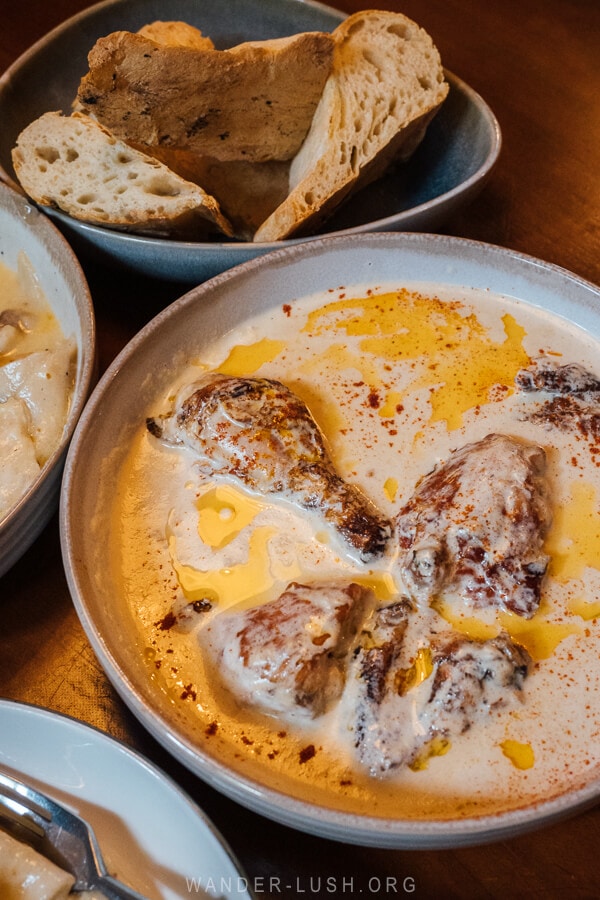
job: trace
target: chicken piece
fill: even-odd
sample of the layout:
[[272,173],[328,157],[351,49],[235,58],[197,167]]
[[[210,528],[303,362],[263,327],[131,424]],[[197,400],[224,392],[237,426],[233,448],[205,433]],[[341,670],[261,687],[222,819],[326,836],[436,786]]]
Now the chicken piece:
[[215,664],[216,669],[225,686],[241,706],[250,705],[265,713],[286,718],[314,718],[325,712],[339,697],[343,689],[348,654],[370,606],[371,592],[358,585],[317,584],[309,586],[292,583],[278,599],[253,608],[237,612],[224,612],[214,617],[200,633],[201,644]]
[[431,633],[428,644],[422,644],[413,658],[408,651],[410,606],[402,601],[376,612],[369,630],[364,632],[349,678],[348,691],[356,751],[360,762],[376,777],[384,776],[390,771],[406,765],[415,766],[437,739],[445,743],[486,719],[490,713],[514,702],[520,695],[530,662],[528,654],[503,634],[486,641],[476,641],[454,632]]
[[346,483],[335,471],[327,452],[322,434],[304,403],[279,381],[262,378],[243,378],[211,373],[186,388],[182,399],[169,416],[148,419],[147,426],[151,433],[169,443],[187,446],[197,454],[206,473],[233,477],[251,490],[264,495],[277,495],[306,509],[318,511],[339,533],[349,549],[365,563],[383,555],[391,533],[391,525],[372,505],[357,487]]
[[574,430],[595,444],[600,438],[600,380],[592,373],[577,364],[560,366],[551,361],[541,360],[534,363],[531,367],[519,371],[514,382],[523,391],[530,394],[538,393],[551,395],[532,409],[527,409],[526,420],[540,424],[548,429]]
[[530,367],[520,370],[515,379],[516,385],[525,392],[545,391],[552,394],[569,395],[600,395],[600,379],[595,375],[578,364],[559,365],[550,360],[535,360]]
[[564,431],[573,431],[595,444],[600,440],[600,405],[593,405],[587,404],[575,395],[570,394],[566,395],[556,395],[545,401],[535,408],[528,411],[526,417],[528,421],[539,424],[546,429],[557,428]]
[[527,618],[531,617],[539,606],[542,580],[549,560],[541,551],[551,520],[549,494],[545,478],[546,457],[543,449],[502,435],[490,434],[481,440],[456,451],[446,462],[420,481],[414,493],[397,517],[401,577],[408,593],[415,601],[430,602],[443,594],[457,595],[476,606],[505,608]]

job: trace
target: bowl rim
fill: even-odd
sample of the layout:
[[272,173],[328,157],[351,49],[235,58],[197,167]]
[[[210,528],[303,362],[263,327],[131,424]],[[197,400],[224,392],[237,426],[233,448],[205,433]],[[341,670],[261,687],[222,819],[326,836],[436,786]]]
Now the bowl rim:
[[83,342],[76,348],[81,361],[81,366],[76,377],[68,412],[60,442],[45,462],[35,479],[21,496],[0,519],[0,531],[22,513],[32,497],[62,463],[80,417],[84,409],[97,373],[97,335],[95,315],[91,291],[81,264],[69,243],[57,227],[29,200],[10,186],[0,181],[0,205],[14,218],[28,216],[31,228],[40,235],[51,262],[58,269],[69,272],[76,281],[79,292],[75,307],[82,323]]
[[554,278],[567,279],[600,300],[600,287],[553,263],[546,263],[528,254],[476,240],[436,234],[392,232],[322,238],[317,244],[303,244],[279,249],[225,271],[189,291],[154,317],[123,349],[100,380],[78,423],[66,462],[60,510],[61,551],[69,589],[84,630],[116,691],[155,738],[194,774],[234,800],[274,820],[319,836],[365,846],[402,849],[434,849],[453,848],[501,840],[571,816],[597,803],[600,796],[600,776],[548,800],[540,800],[514,810],[450,820],[438,819],[418,820],[381,818],[336,810],[307,802],[222,765],[165,719],[160,710],[149,705],[131,673],[124,668],[103,633],[97,629],[80,577],[79,568],[84,562],[78,554],[72,528],[73,494],[78,476],[78,451],[111,386],[128,360],[139,353],[150,338],[160,332],[167,322],[223,286],[233,288],[256,269],[275,268],[281,272],[287,259],[305,257],[321,250],[352,247],[358,244],[389,246],[421,245],[454,250],[459,261],[464,251],[484,255],[486,259],[508,261],[539,276],[540,271]]

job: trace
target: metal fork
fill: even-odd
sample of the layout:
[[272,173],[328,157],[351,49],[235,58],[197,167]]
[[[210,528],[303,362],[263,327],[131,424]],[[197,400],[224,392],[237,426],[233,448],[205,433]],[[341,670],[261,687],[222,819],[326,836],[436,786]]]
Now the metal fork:
[[109,900],[147,900],[141,894],[109,875],[102,857],[98,842],[91,826],[77,814],[40,792],[5,774],[0,773],[0,826],[28,844],[75,877],[74,891],[96,890]]

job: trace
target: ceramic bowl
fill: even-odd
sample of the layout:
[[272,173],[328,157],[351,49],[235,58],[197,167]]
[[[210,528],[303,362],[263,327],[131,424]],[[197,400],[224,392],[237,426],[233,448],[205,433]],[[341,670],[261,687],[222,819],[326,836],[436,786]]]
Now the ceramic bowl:
[[42,289],[61,325],[64,333],[75,338],[78,354],[75,382],[68,416],[60,443],[27,491],[0,521],[0,576],[6,572],[32,544],[57,509],[62,473],[67,447],[93,381],[95,369],[95,324],[91,297],[84,274],[69,244],[53,223],[19,193],[0,183],[0,259],[5,266],[15,271],[19,254],[26,254]]
[[[110,0],[83,11],[41,39],[0,77],[0,176],[15,183],[10,153],[21,130],[44,112],[57,109],[69,113],[81,77],[87,72],[87,54],[98,38],[118,29],[136,30],[154,19],[179,19],[199,27],[222,49],[240,42],[284,36],[307,30],[333,31],[345,14],[320,3],[298,0],[205,0],[200,4],[194,0]],[[351,198],[324,227],[326,233],[358,233],[374,231],[436,231],[447,216],[471,199],[487,180],[500,152],[501,138],[498,122],[484,100],[457,76],[447,71],[450,93],[428,130],[425,139],[409,162]],[[297,243],[297,239],[259,245],[247,242],[183,242],[132,235],[79,222],[59,212],[46,210],[75,247],[101,261],[165,280],[193,284],[280,246]]]
[[[576,780],[567,779],[550,800],[522,803],[511,797],[509,810],[492,814],[447,816],[425,820],[377,815],[368,808],[346,812],[335,792],[308,796],[309,782],[300,776],[277,781],[265,754],[242,759],[242,748],[215,744],[206,730],[189,726],[180,702],[164,687],[151,663],[130,602],[126,601],[116,557],[105,537],[117,529],[113,508],[114,487],[133,439],[149,413],[172,386],[174,375],[222,336],[240,329],[246,344],[254,316],[288,307],[293,318],[295,299],[352,285],[425,284],[433,294],[442,289],[490,292],[545,311],[589,333],[591,342],[600,340],[600,289],[561,269],[508,250],[462,239],[436,235],[388,233],[332,237],[282,249],[234,268],[193,289],[161,313],[129,343],[102,378],[79,422],[67,461],[60,517],[63,557],[70,590],[81,621],[101,663],[121,697],[156,739],[191,771],[233,799],[280,822],[321,836],[351,843],[400,848],[451,847],[504,838],[566,816],[596,801],[600,793],[600,774],[597,763]],[[100,473],[97,479],[89,479],[89,471]]]

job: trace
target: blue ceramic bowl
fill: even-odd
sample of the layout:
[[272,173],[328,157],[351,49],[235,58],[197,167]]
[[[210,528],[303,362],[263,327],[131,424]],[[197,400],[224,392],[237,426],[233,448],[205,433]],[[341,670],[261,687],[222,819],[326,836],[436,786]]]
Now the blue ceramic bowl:
[[[329,6],[306,0],[205,0],[110,0],[87,9],[64,23],[33,46],[0,79],[0,177],[15,182],[10,153],[22,128],[49,109],[69,112],[81,77],[87,72],[87,54],[98,38],[115,30],[135,30],[156,19],[180,19],[198,27],[221,49],[243,41],[280,37],[307,30],[333,31],[345,15]],[[481,97],[452,73],[446,72],[451,92],[427,131],[426,137],[410,161],[356,195],[343,206],[316,237],[334,233],[345,234],[375,231],[435,231],[449,214],[480,190],[498,157],[501,141],[497,120]],[[315,238],[306,238],[260,244],[244,242],[184,242],[128,234],[82,223],[54,210],[45,209],[75,247],[106,262],[158,278],[194,284],[275,248]]]

